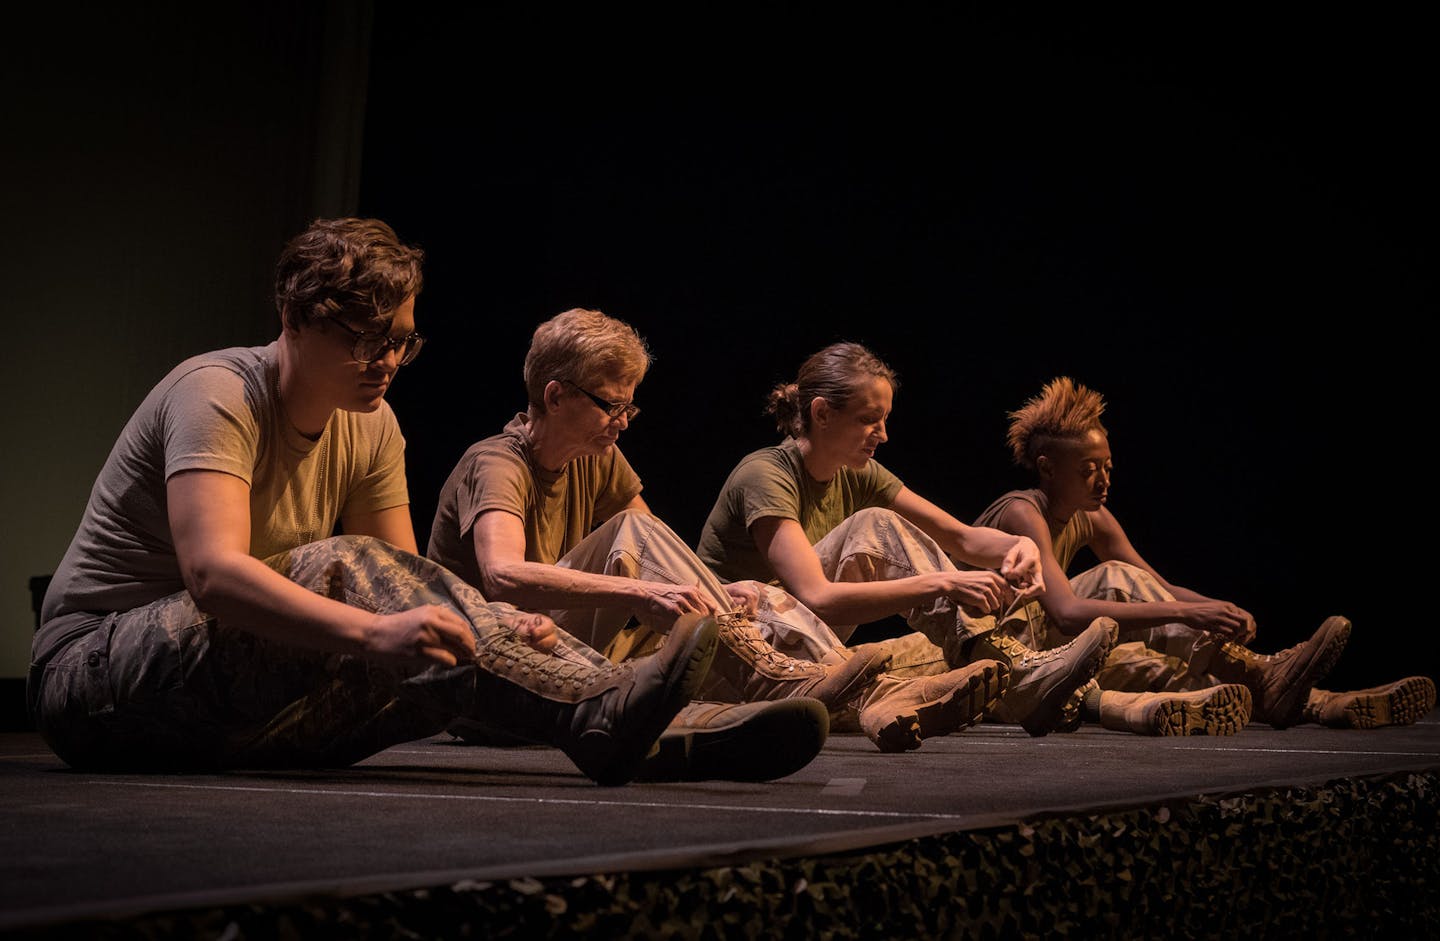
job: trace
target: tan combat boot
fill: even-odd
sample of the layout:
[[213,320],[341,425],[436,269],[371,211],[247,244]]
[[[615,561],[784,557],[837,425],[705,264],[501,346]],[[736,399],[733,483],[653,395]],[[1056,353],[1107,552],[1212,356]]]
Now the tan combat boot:
[[1001,699],[1008,688],[1010,670],[1002,661],[979,660],[940,675],[902,678],[883,673],[857,702],[859,727],[884,753],[918,749],[924,739],[943,736],[978,723],[988,709]]
[[837,711],[867,688],[884,668],[888,660],[874,647],[852,649],[848,655],[838,655],[833,662],[818,662],[795,659],[779,652],[765,639],[752,620],[740,612],[715,616],[719,626],[719,644],[712,670],[714,677],[725,681],[742,702],[806,697],[820,700],[829,711]]
[[970,652],[971,657],[993,658],[1009,664],[1011,672],[1010,689],[991,712],[998,721],[1019,723],[1031,736],[1042,736],[1058,729],[1067,721],[1066,707],[1075,693],[1097,674],[1118,637],[1118,624],[1111,618],[1101,617],[1096,619],[1072,641],[1060,647],[1042,651],[1033,650],[1014,638],[997,629],[978,636]]
[[1067,733],[1077,731],[1083,723],[1084,715],[1084,705],[1087,694],[1093,689],[1098,689],[1098,679],[1092,678],[1078,688],[1067,700],[1062,710],[1061,715],[1053,731]]
[[503,729],[524,739],[561,748],[582,772],[601,785],[621,785],[634,778],[669,722],[694,697],[717,651],[718,626],[713,618],[690,615],[679,618],[658,653],[621,664],[601,666],[536,651],[508,629],[477,638],[475,669],[453,668],[460,718]]
[[1151,736],[1230,735],[1243,729],[1250,722],[1252,698],[1248,688],[1239,684],[1223,684],[1209,688],[1185,692],[1136,692],[1102,691],[1100,698],[1100,723],[1103,728]]
[[1312,688],[1331,670],[1342,652],[1351,632],[1351,624],[1345,617],[1333,616],[1326,619],[1308,640],[1274,654],[1261,655],[1231,641],[1224,642],[1209,672],[1224,683],[1240,683],[1250,689],[1254,704],[1253,717],[1278,729],[1287,728],[1300,722]]
[[1387,726],[1413,724],[1435,708],[1436,684],[1428,677],[1412,676],[1382,686],[1342,693],[1312,688],[1300,721],[1319,724],[1334,728],[1369,729]]

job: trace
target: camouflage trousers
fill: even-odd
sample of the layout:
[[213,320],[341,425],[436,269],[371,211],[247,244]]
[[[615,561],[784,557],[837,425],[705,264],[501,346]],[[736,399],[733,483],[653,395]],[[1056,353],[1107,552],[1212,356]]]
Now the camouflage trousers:
[[[131,611],[97,616],[94,629],[66,646],[31,676],[30,704],[38,728],[58,756],[77,769],[187,770],[235,767],[341,767],[396,744],[435,734],[459,716],[504,729],[505,717],[483,715],[476,689],[477,664],[408,668],[352,655],[330,654],[290,646],[223,623],[201,611],[187,592],[180,592]],[[431,603],[451,607],[469,621],[478,646],[514,635],[512,606],[486,602],[478,591],[433,562],[369,537],[338,535],[267,559],[265,563],[297,584],[350,605],[383,615]],[[606,663],[598,654],[564,634],[555,656],[586,662]]]
[[[627,510],[606,521],[557,562],[558,566],[586,572],[672,584],[697,586],[717,610],[724,612],[736,607],[725,585],[663,521],[645,511]],[[755,581],[738,582],[759,597],[753,620],[767,641],[785,654],[801,659],[822,661],[844,645],[834,632],[799,601],[777,586]],[[628,626],[634,611],[623,607],[557,609],[546,612],[565,630],[617,661],[649,653],[660,644],[663,635],[642,619],[638,626]],[[728,698],[719,678],[711,676],[701,693],[708,698]]]

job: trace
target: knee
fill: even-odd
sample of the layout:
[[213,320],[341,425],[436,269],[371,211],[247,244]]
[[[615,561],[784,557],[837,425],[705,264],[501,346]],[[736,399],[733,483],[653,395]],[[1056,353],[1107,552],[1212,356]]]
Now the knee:
[[372,536],[355,534],[348,534],[334,536],[318,542],[322,544],[328,544],[339,551],[361,554],[373,552],[380,548],[388,545],[381,540]]
[[630,508],[621,511],[604,524],[610,530],[612,543],[621,536],[628,537],[625,541],[625,545],[646,544],[653,541],[676,543],[682,542],[665,523],[653,514],[645,510]]
[[893,510],[885,508],[867,508],[852,514],[853,533],[868,534],[868,538],[878,544],[898,549],[911,557],[921,556],[934,557],[944,554],[931,536],[913,522]]
[[1111,579],[1124,578],[1128,580],[1138,577],[1149,577],[1147,573],[1138,567],[1126,562],[1115,560],[1100,562],[1095,568],[1097,575],[1103,579]]
[[637,508],[626,508],[611,518],[609,525],[618,529],[651,528],[657,521],[653,514]]
[[907,522],[894,511],[887,508],[871,507],[856,511],[850,518],[852,522],[858,525],[866,525],[870,526],[889,525],[893,526],[902,525]]
[[399,548],[377,537],[358,534],[345,534],[325,538],[299,547],[291,553],[292,560],[304,559],[310,565],[332,560],[355,560],[379,558],[392,558],[401,552]]
[[652,515],[642,510],[634,509],[625,509],[610,518],[585,537],[582,544],[612,551],[618,548],[630,546],[647,539],[654,525],[655,519]]
[[1147,571],[1132,564],[1116,560],[1101,562],[1093,571],[1097,586],[1101,590],[1122,592],[1127,595],[1140,594],[1148,596],[1153,594],[1158,587],[1158,583]]
[[886,508],[871,507],[859,510],[850,516],[843,525],[851,534],[915,534],[921,532],[918,528],[894,511]]

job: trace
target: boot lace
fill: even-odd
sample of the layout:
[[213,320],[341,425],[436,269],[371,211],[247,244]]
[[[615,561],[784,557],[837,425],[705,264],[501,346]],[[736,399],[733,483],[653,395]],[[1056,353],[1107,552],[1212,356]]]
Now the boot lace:
[[485,652],[495,659],[507,660],[513,669],[525,674],[534,674],[540,681],[556,686],[569,685],[578,690],[590,684],[607,679],[619,668],[613,665],[606,667],[587,662],[579,662],[560,655],[538,651],[526,644],[515,636],[506,634],[488,646]]
[[790,671],[795,670],[797,661],[781,653],[763,639],[758,628],[744,611],[736,610],[715,615],[715,619],[723,632],[732,640],[744,646],[757,664],[762,662],[776,669]]
[[1059,647],[1042,650],[1031,649],[1015,638],[996,631],[989,639],[990,644],[1010,659],[1016,668],[1026,668],[1047,663],[1064,656],[1070,651],[1076,641],[1072,641]]

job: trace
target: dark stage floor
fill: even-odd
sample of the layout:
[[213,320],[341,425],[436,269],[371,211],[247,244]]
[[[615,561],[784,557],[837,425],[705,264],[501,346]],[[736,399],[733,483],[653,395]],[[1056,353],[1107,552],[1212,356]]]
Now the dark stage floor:
[[790,777],[766,784],[708,783],[596,787],[555,750],[536,747],[497,749],[452,744],[447,735],[398,746],[346,771],[152,776],[79,774],[66,768],[33,733],[0,735],[0,795],[5,809],[0,837],[0,930],[45,925],[83,917],[123,917],[172,908],[280,901],[316,892],[347,895],[505,878],[724,865],[754,859],[848,851],[925,835],[1012,823],[1021,819],[1141,806],[1163,800],[1440,768],[1440,710],[1414,726],[1361,732],[1302,727],[1280,732],[1257,724],[1230,738],[1147,738],[1086,727],[1078,733],[1032,739],[1015,726],[983,725],[903,755],[881,755],[860,735],[833,735],[819,758]]

